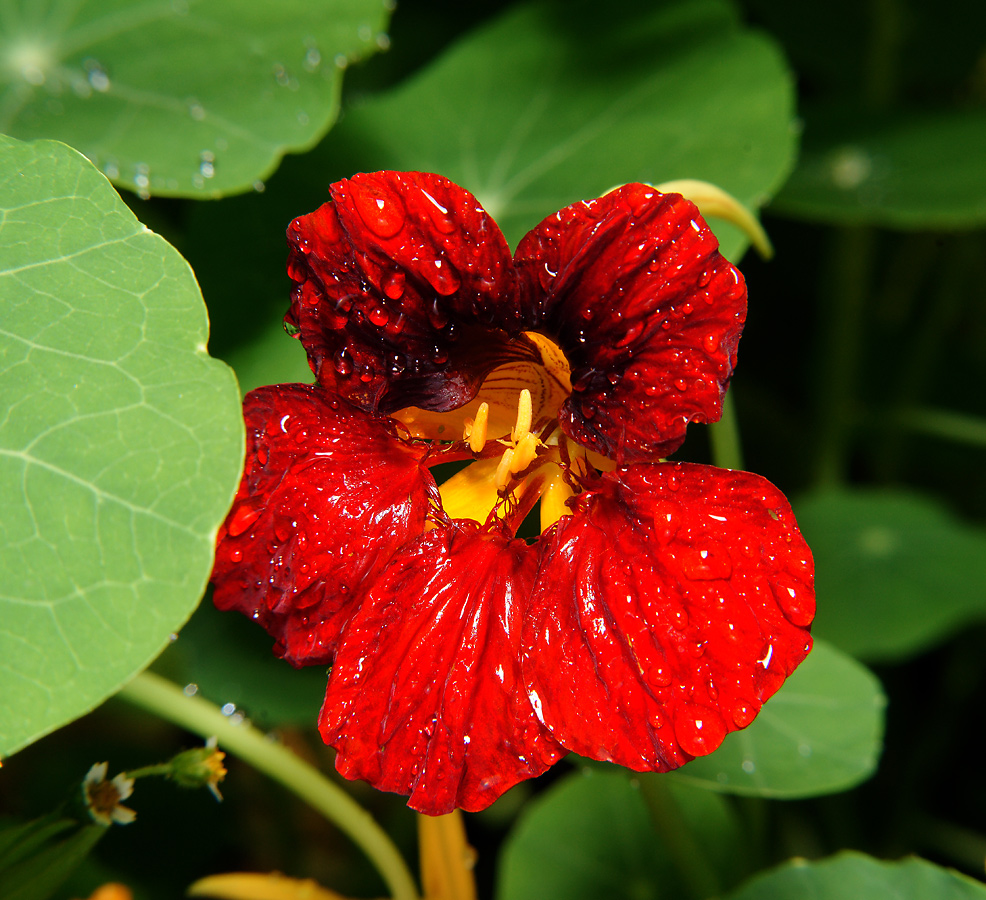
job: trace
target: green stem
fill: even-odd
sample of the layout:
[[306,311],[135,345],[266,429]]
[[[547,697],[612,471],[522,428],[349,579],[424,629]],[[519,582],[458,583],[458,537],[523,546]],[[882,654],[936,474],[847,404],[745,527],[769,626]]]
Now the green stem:
[[734,469],[739,470],[743,469],[743,459],[737,419],[733,399],[732,390],[724,396],[722,406],[722,414],[720,420],[710,426],[710,435],[712,458],[715,465],[721,468]]
[[129,770],[125,773],[128,778],[135,779],[151,776],[169,776],[172,772],[172,767],[170,763],[162,763],[164,764],[150,765],[133,770]]
[[925,407],[903,409],[896,417],[897,424],[913,431],[940,438],[986,448],[986,419],[976,416]]
[[393,900],[417,900],[418,894],[414,881],[402,857],[388,836],[365,810],[317,770],[246,722],[233,723],[214,705],[200,697],[189,697],[175,684],[150,672],[144,672],[122,689],[119,696],[129,702],[205,738],[216,736],[219,745],[276,781],[305,801],[344,831],[363,851],[376,867],[388,887]]
[[678,801],[673,795],[667,780],[663,776],[646,775],[639,778],[641,794],[647,805],[655,828],[670,854],[683,883],[692,898],[699,900],[718,895],[722,889],[719,880],[699,841],[686,823]]
[[865,305],[868,295],[874,251],[875,232],[866,226],[848,226],[835,230],[831,255],[831,282],[822,304],[824,311],[821,328],[818,393],[819,422],[815,466],[815,481],[822,486],[839,484],[846,478],[854,428],[858,418],[856,390],[861,352]]

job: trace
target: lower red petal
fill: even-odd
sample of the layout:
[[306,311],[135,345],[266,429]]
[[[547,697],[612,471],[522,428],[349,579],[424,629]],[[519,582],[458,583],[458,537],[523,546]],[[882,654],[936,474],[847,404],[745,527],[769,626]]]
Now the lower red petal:
[[295,665],[329,663],[340,629],[350,614],[366,581],[384,566],[397,548],[422,532],[434,485],[429,472],[420,465],[421,450],[396,437],[391,419],[369,415],[315,386],[295,384],[261,388],[248,394],[243,405],[247,430],[246,468],[237,496],[219,535],[213,576],[215,604],[221,609],[239,611],[257,620],[278,642],[277,651]]
[[409,806],[430,815],[444,814],[457,807],[470,811],[483,809],[518,781],[541,774],[565,753],[535,716],[520,676],[520,633],[525,607],[535,575],[537,553],[520,541],[482,532],[472,522],[456,520],[451,526],[435,529],[401,551],[378,580],[347,627],[334,664],[320,721],[324,740],[338,749],[337,768],[347,778],[365,780],[380,789],[410,795]]
[[728,732],[746,726],[810,650],[809,625],[814,613],[813,562],[785,497],[764,479],[750,474],[694,464],[639,464],[603,476],[596,487],[580,496],[574,515],[561,518],[548,540],[524,629],[524,676],[543,720],[560,743],[578,753],[641,770],[669,770],[716,749]]

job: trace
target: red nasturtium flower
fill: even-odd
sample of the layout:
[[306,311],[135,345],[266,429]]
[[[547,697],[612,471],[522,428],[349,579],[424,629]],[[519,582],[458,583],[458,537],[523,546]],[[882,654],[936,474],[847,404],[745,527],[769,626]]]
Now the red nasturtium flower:
[[[290,224],[288,271],[296,286],[285,324],[304,344],[317,384],[270,386],[245,398],[248,445],[245,476],[217,543],[215,604],[251,615],[277,639],[276,651],[294,665],[332,664],[319,726],[342,775],[410,796],[409,806],[429,814],[484,808],[516,782],[542,773],[569,750],[639,770],[667,771],[714,750],[729,731],[745,727],[809,651],[814,604],[811,557],[784,496],[756,474],[661,460],[683,442],[687,423],[718,420],[746,313],[745,284],[690,201],[637,183],[563,209],[529,232],[512,256],[498,227],[470,193],[436,174],[379,172],[332,184],[330,202]],[[539,538],[518,539],[516,530],[540,500]],[[471,463],[438,486],[430,468],[454,460]]]

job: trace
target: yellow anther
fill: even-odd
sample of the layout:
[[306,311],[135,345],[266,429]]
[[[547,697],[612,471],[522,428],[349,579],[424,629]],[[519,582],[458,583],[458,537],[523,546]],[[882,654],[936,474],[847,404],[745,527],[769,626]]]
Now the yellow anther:
[[518,442],[530,432],[533,416],[533,409],[532,398],[530,390],[526,388],[520,391],[516,422],[511,434],[511,441]]
[[474,421],[467,420],[464,439],[468,441],[470,449],[475,453],[481,452],[485,445],[487,439],[489,412],[489,405],[486,401],[479,405]]
[[504,452],[497,467],[494,477],[494,482],[498,491],[504,489],[510,481],[511,473],[511,468],[515,450],[507,448]]
[[509,467],[511,473],[519,473],[528,467],[537,455],[538,441],[537,437],[533,434],[529,432],[522,437],[513,450],[513,455]]

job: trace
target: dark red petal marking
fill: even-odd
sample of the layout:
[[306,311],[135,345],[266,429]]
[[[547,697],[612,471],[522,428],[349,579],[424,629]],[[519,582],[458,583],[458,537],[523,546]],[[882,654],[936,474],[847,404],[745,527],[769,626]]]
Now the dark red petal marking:
[[712,422],[721,416],[721,400],[736,361],[736,350],[746,313],[746,290],[741,274],[718,252],[718,242],[692,203],[676,194],[662,194],[646,185],[630,184],[595,200],[575,204],[546,219],[522,240],[515,257],[537,310],[539,328],[557,340],[572,367],[573,394],[561,409],[561,424],[566,433],[579,443],[621,462],[660,458],[674,451],[683,442],[688,421]]
[[257,620],[277,641],[276,651],[295,665],[329,663],[341,628],[361,594],[363,582],[381,569],[400,545],[422,532],[434,484],[429,472],[419,465],[421,451],[396,437],[392,420],[372,416],[313,386],[293,384],[261,388],[248,394],[244,403],[247,432],[246,468],[234,504],[219,533],[213,577],[215,605],[223,610],[235,609]]
[[502,233],[471,194],[441,176],[419,173],[380,172],[360,175],[331,185],[332,201],[289,225],[289,274],[295,282],[292,305],[285,322],[297,330],[319,383],[367,409],[391,412],[411,405],[444,412],[471,400],[487,372],[515,356],[530,357],[530,348],[509,346],[509,337],[521,331],[526,323],[518,304],[510,253]]
[[728,732],[745,727],[810,650],[809,625],[814,614],[813,562],[785,497],[764,479],[751,474],[689,464],[638,464],[603,476],[592,490],[580,495],[574,515],[561,518],[547,542],[523,635],[524,676],[539,714],[559,742],[576,753],[642,770],[668,770],[714,750]]
[[518,781],[541,774],[565,753],[536,719],[520,676],[520,629],[536,568],[537,553],[522,542],[479,531],[474,523],[464,520],[433,530],[400,552],[380,577],[348,625],[336,657],[319,723],[324,740],[338,749],[336,768],[349,779],[363,779],[380,789],[410,795],[409,806],[430,815],[449,813],[455,806],[472,812],[486,807]]

